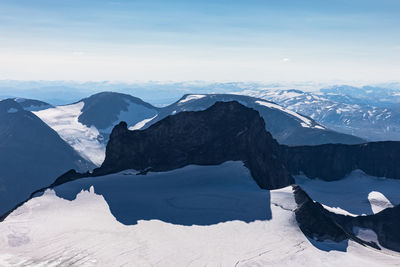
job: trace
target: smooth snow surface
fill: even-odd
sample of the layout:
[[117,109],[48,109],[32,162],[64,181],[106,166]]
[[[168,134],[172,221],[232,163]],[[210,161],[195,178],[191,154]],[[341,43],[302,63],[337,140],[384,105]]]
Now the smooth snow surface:
[[134,171],[126,171],[101,177],[95,177],[74,181],[54,188],[58,196],[71,200],[82,190],[88,190],[91,186],[95,187],[97,193],[103,195],[109,206],[112,213],[118,221],[127,225],[135,224],[142,219],[156,219],[180,225],[207,225],[234,220],[241,220],[246,222],[269,219],[271,215],[269,204],[269,192],[259,188],[252,178],[247,168],[243,168],[243,162],[227,162],[218,166],[205,166],[201,167],[193,165],[171,171],[159,173],[150,172],[145,175],[136,175]]
[[295,177],[296,183],[304,189],[314,201],[320,202],[324,207],[333,212],[341,214],[350,215],[374,214],[388,207],[400,204],[400,180],[373,177],[368,175],[357,169],[343,179],[329,182],[318,179],[310,179],[301,175]]
[[387,208],[389,208],[393,207],[393,205],[382,193],[374,191],[373,191],[368,194],[368,199],[370,203],[373,213],[377,213]]
[[[298,228],[293,211],[296,206],[291,187],[270,191],[270,205],[272,216],[270,220],[258,220],[248,223],[236,220],[204,226],[186,226],[169,223],[158,220],[140,220],[137,224],[126,226],[120,223],[112,216],[105,198],[99,195],[95,185],[90,191],[81,191],[72,202],[56,196],[54,191],[48,190],[44,195],[32,199],[16,210],[0,225],[0,266],[7,266],[206,266],[378,266],[399,266],[400,254],[392,252],[383,252],[359,245],[349,240],[346,252],[330,249],[331,242],[320,243],[308,240]],[[162,197],[156,196],[171,179],[170,187],[164,190],[171,195],[183,196],[184,192],[171,189],[180,186],[188,188],[197,187],[199,191],[209,192],[216,185],[207,180],[207,176],[189,179],[186,185],[181,183],[199,171],[213,173],[209,166],[189,166],[189,170],[185,172],[175,171],[176,180],[170,171],[166,177],[162,172],[158,177],[150,178],[156,191],[152,191],[150,187],[143,187],[143,195],[147,192],[149,196],[145,201],[151,201],[152,197],[159,198],[153,208],[155,213],[169,205],[157,206]],[[236,177],[231,180],[221,175],[222,181],[216,181],[221,195],[242,191],[243,196],[248,193],[248,207],[235,207],[240,212],[241,208],[250,209],[254,205],[259,205],[259,199],[251,199],[256,192],[251,182],[245,183]],[[183,200],[176,209],[193,210],[199,207],[199,203],[194,202],[186,195],[187,201]],[[220,165],[226,170],[232,167],[232,171],[225,174],[231,176],[241,165],[241,174],[247,171],[239,162]],[[142,188],[145,175],[140,179],[127,175],[127,179],[134,178],[132,183]],[[228,206],[213,206],[221,211],[228,210]],[[260,195],[267,194],[268,191],[258,189]],[[158,184],[163,178],[168,179],[162,185]],[[112,176],[104,176],[103,180],[112,179]],[[181,212],[179,216],[185,218],[185,213]],[[111,192],[117,188],[110,188]]]
[[104,161],[105,155],[105,146],[99,140],[101,136],[98,130],[94,127],[88,127],[82,124],[78,120],[78,118],[84,105],[83,101],[78,103],[64,106],[59,106],[35,112],[32,112],[36,115],[57,132],[63,140],[64,140],[76,150],[81,156],[99,166]]
[[157,116],[157,110],[147,108],[141,105],[128,101],[127,110],[121,110],[116,116],[116,120],[108,125],[107,127],[98,129],[93,125],[90,124],[86,125],[78,121],[85,103],[82,101],[75,104],[54,107],[34,112],[40,118],[53,129],[84,158],[99,166],[104,161],[105,155],[105,150],[108,137],[115,125],[124,120],[129,126],[138,127],[143,127],[144,124]]

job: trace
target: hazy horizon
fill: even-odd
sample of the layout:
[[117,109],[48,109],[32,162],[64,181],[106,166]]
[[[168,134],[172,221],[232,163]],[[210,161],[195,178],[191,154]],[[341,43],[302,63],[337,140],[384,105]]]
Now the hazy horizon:
[[24,0],[20,1],[0,0],[0,7],[0,79],[25,80],[119,81],[124,82],[147,81],[243,81],[271,82],[276,81],[312,81],[321,82],[339,80],[344,82],[361,81],[367,83],[377,83],[400,79],[400,2],[392,0],[377,1],[345,0],[325,1],[297,1],[293,0],[275,1],[252,0],[248,1],[205,0],[200,2],[176,0],[164,1],[116,1],[100,0],[72,1]]

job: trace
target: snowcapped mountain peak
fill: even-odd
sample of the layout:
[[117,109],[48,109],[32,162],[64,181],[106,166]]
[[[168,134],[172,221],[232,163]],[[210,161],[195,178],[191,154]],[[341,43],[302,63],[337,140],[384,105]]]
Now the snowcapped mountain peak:
[[58,106],[35,112],[33,112],[51,127],[58,132],[61,137],[86,159],[91,161],[98,166],[103,162],[105,155],[105,146],[108,140],[108,137],[115,125],[122,121],[126,121],[129,127],[134,127],[144,121],[154,118],[159,113],[157,108],[137,98],[130,95],[111,92],[102,92],[68,105]]

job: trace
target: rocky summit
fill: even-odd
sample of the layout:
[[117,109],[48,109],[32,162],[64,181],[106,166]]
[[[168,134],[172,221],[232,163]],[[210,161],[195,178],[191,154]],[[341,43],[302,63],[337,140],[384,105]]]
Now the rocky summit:
[[182,112],[173,116],[169,116],[145,130],[139,131],[128,131],[126,123],[122,122],[113,129],[106,151],[106,158],[101,167],[95,170],[94,175],[98,175],[116,172],[126,169],[161,171],[176,169],[190,164],[205,165],[215,165],[231,160],[242,160],[250,170],[252,175],[259,186],[266,189],[279,188],[295,182],[279,158],[280,146],[265,129],[265,123],[257,111],[246,107],[235,101],[231,102],[218,102],[206,110],[195,112]]

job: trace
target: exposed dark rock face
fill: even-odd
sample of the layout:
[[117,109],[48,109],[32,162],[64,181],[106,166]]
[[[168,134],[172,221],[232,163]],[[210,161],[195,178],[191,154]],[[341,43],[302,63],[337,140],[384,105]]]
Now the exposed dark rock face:
[[288,169],[293,175],[303,173],[310,178],[320,178],[326,180],[337,180],[342,178],[354,170],[359,169],[372,176],[400,179],[400,148],[400,142],[374,142],[355,145],[331,144],[315,146],[303,146],[295,147],[281,146],[281,157]]
[[[341,242],[350,239],[362,245],[367,245],[375,248],[380,249],[376,243],[360,239],[353,233],[354,226],[358,226],[357,220],[365,216],[354,217],[337,214],[331,212],[327,210],[318,202],[314,202],[300,186],[296,185],[293,187],[295,200],[298,206],[295,211],[296,219],[302,232],[308,237],[318,241],[324,241],[329,240],[337,242]],[[394,249],[382,243],[380,244],[388,248]],[[376,221],[380,222],[379,217]],[[377,216],[375,214],[371,217]]]
[[144,170],[150,168],[154,171],[164,171],[179,168],[189,164],[208,165],[220,164],[229,160],[242,160],[250,170],[253,177],[261,188],[270,189],[283,187],[293,183],[293,179],[279,158],[279,145],[265,129],[265,123],[257,111],[248,108],[235,101],[230,102],[218,102],[205,111],[191,112],[182,112],[174,116],[170,116],[142,131],[128,131],[126,123],[122,122],[113,129],[106,151],[106,158],[102,166],[94,171],[94,175],[100,175],[128,169]]
[[312,119],[304,116],[301,116],[310,122],[310,127],[303,127],[302,123],[305,123],[299,117],[271,106],[277,105],[264,99],[256,98],[244,95],[224,94],[206,94],[199,98],[188,99],[192,95],[184,95],[181,99],[174,103],[159,110],[158,116],[146,124],[147,127],[163,119],[169,115],[178,113],[184,111],[198,111],[207,109],[215,103],[219,101],[227,102],[232,101],[236,101],[249,108],[255,109],[266,122],[266,129],[280,144],[293,145],[314,145],[331,143],[358,144],[366,142],[366,141],[358,137],[333,131],[328,129],[324,129],[321,127],[314,127],[319,124]]
[[352,227],[356,226],[361,228],[365,228],[372,229],[377,235],[379,243],[386,248],[400,252],[400,232],[399,228],[400,218],[400,205],[392,208],[388,208],[378,213],[373,215],[363,216],[358,216],[352,220]]
[[336,242],[340,242],[349,238],[348,234],[329,216],[329,214],[323,207],[320,203],[314,201],[298,186],[294,186],[294,192],[295,200],[298,206],[295,211],[296,219],[298,223],[300,228],[305,235],[318,241],[331,240]]

